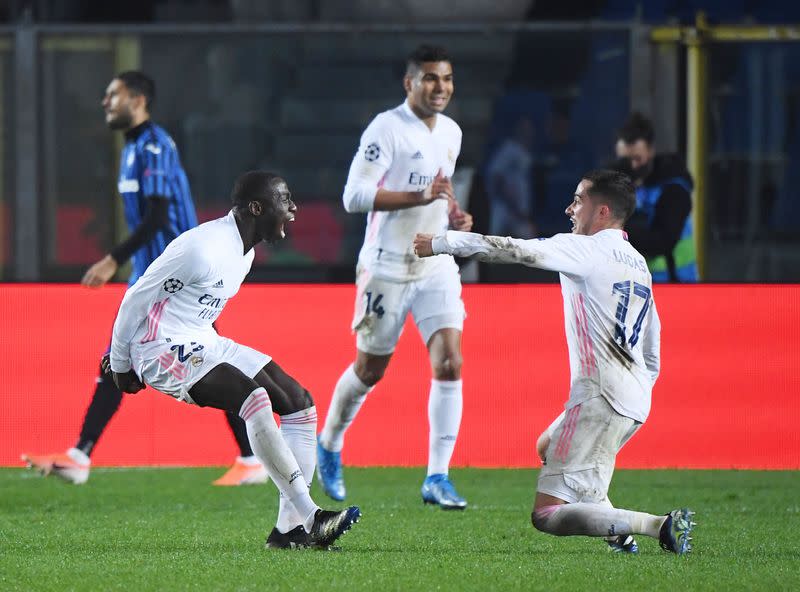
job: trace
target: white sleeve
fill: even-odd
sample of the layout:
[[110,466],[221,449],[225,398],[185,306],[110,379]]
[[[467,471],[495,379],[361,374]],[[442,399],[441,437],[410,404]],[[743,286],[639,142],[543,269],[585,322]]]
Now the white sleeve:
[[146,271],[126,293],[120,306],[113,328],[110,356],[111,368],[116,373],[127,373],[132,367],[130,352],[130,345],[138,328],[156,303],[165,300],[171,295],[164,290],[164,283],[171,278],[179,281],[185,285],[198,281],[202,269],[202,261],[185,248],[185,242],[171,243],[163,253],[148,267]]
[[474,233],[455,231],[449,231],[444,235],[435,237],[432,244],[434,254],[444,253],[462,257],[471,257],[482,261],[501,263],[515,263],[558,272],[578,278],[588,276],[592,269],[592,240],[588,237],[570,234],[559,234],[547,239],[535,239],[525,240],[508,237],[488,236]]
[[394,141],[391,127],[386,116],[378,116],[370,124],[362,135],[359,148],[355,155],[351,164],[343,194],[343,201],[346,212],[351,213],[372,211],[377,192],[381,181],[392,164],[394,151]]
[[648,312],[649,320],[643,342],[643,355],[646,367],[650,374],[654,384],[660,372],[660,339],[661,325],[659,316],[657,312],[654,299]]

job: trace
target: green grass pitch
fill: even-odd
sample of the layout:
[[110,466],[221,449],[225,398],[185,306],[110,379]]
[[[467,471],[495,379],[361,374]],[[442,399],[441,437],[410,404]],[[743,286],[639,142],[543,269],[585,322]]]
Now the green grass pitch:
[[[421,504],[419,492],[423,469],[347,469],[346,474],[350,501],[361,506],[364,517],[341,541],[341,552],[264,550],[263,543],[276,518],[277,495],[273,485],[217,489],[209,484],[221,472],[217,469],[95,469],[87,486],[73,486],[20,469],[0,469],[0,591],[27,590],[281,590],[327,592],[337,590],[565,590],[726,590],[800,590],[800,473],[731,471],[617,471],[610,495],[616,506],[661,513],[684,504],[696,510],[695,552],[682,558],[662,552],[655,541],[640,536],[640,555],[622,556],[608,552],[602,540],[579,537],[557,538],[535,532],[528,521],[537,472],[528,470],[452,470],[452,478],[471,505],[465,512],[446,512]],[[312,493],[319,504],[338,507],[326,499],[316,484]]]

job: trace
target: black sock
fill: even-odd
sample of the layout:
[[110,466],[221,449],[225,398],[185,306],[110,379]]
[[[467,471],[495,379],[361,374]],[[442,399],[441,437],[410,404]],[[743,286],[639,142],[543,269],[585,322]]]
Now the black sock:
[[227,421],[234,436],[240,451],[240,456],[245,457],[252,456],[253,453],[247,433],[245,422],[237,414],[230,412],[226,412],[225,414]]
[[79,439],[75,447],[90,456],[95,445],[108,423],[119,407],[122,399],[122,393],[116,386],[111,378],[105,375],[101,375],[98,380],[92,400],[86,412]]

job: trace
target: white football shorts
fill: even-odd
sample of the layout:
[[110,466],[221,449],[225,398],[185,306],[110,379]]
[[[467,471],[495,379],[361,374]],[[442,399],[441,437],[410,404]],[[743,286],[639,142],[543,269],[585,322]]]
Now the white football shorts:
[[193,340],[159,340],[143,344],[134,344],[131,349],[133,368],[144,383],[161,392],[188,403],[195,404],[189,394],[189,389],[220,363],[227,363],[237,368],[248,377],[253,377],[271,361],[271,357],[249,347],[239,344],[228,338],[213,334],[205,334]]
[[359,266],[357,273],[357,292],[352,330],[357,334],[357,349],[373,355],[387,355],[393,353],[404,327],[406,316],[410,311],[426,346],[434,332],[444,328],[463,330],[465,310],[461,295],[462,289],[458,267],[454,264],[441,267],[421,278],[405,282],[376,278],[366,268]]
[[573,503],[583,502],[599,503],[605,500],[613,474],[617,453],[639,428],[641,423],[617,413],[602,396],[596,396],[568,409],[560,417],[560,422],[550,425],[551,437],[546,454],[546,463],[541,469],[538,480],[537,491]]

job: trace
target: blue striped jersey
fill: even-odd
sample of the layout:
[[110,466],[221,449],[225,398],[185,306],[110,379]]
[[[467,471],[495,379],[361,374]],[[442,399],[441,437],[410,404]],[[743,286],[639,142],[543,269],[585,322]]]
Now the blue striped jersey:
[[164,129],[149,120],[125,133],[126,142],[121,152],[118,190],[123,201],[125,217],[130,232],[134,231],[141,223],[147,208],[147,201],[150,197],[157,196],[169,199],[169,227],[160,229],[148,242],[135,252],[132,258],[132,271],[128,285],[133,284],[174,238],[185,231],[196,226],[198,222],[187,177],[181,163],[175,143]]

